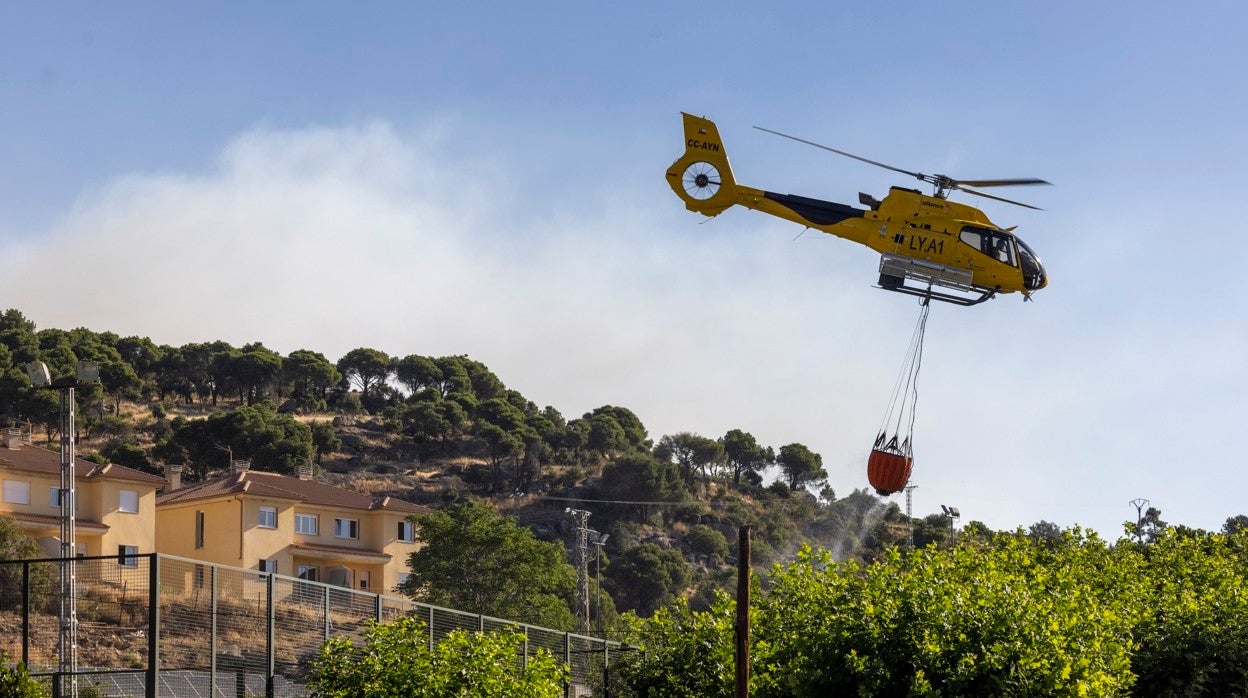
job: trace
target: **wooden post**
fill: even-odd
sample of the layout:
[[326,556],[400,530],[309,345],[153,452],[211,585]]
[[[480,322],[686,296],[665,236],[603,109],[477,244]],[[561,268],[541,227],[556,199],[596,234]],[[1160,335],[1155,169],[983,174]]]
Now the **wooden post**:
[[750,537],[750,526],[744,525],[739,528],[738,555],[738,583],[736,605],[737,614],[735,638],[736,642],[736,698],[749,698],[750,659],[749,649],[750,641],[750,617],[749,613],[750,599],[750,564],[751,560]]

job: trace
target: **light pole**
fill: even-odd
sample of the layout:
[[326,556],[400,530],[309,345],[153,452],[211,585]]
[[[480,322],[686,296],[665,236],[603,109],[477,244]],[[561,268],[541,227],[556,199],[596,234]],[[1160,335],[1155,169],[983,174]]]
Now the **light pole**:
[[602,637],[601,598],[601,587],[600,583],[601,565],[601,557],[603,548],[610,536],[609,534],[603,534],[597,531],[589,530],[589,542],[597,547],[595,559],[596,564],[595,581],[595,599],[596,607],[595,614],[597,621],[598,636]]
[[958,508],[944,505],[942,504],[942,509],[947,517],[949,518],[950,530],[950,545],[952,546],[955,541],[955,535],[954,520],[960,517],[960,512]]
[[55,389],[60,393],[61,473],[58,495],[61,513],[60,520],[60,595],[58,651],[58,675],[55,687],[59,689],[62,678],[66,675],[70,676],[69,697],[77,697],[76,667],[77,663],[76,564],[76,490],[74,466],[75,458],[75,388],[99,383],[99,369],[95,362],[79,361],[73,378],[52,381],[47,365],[39,361],[28,364],[26,370],[32,385],[37,388]]

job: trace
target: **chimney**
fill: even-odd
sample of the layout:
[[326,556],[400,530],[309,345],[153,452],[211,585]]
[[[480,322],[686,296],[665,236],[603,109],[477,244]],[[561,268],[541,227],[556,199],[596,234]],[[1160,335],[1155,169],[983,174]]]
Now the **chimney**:
[[165,469],[169,483],[167,490],[171,492],[181,488],[181,477],[184,465],[178,464],[166,464]]
[[313,469],[314,467],[310,460],[298,465],[296,468],[296,474],[299,480],[313,480]]
[[21,430],[18,428],[8,428],[4,430],[3,439],[4,447],[15,450],[19,449],[23,441]]
[[250,467],[250,459],[236,459],[231,461],[231,472],[244,473],[249,471]]

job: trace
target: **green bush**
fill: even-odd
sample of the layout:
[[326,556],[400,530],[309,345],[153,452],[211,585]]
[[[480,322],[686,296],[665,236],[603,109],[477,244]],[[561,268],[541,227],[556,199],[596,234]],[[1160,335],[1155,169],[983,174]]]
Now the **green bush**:
[[705,555],[714,555],[722,558],[727,556],[729,551],[729,545],[724,535],[718,531],[704,524],[699,524],[694,526],[686,537],[686,542],[694,553]]
[[[932,547],[906,553],[893,549],[869,564],[834,562],[828,554],[804,549],[793,562],[775,567],[764,584],[756,584],[752,611],[751,694],[757,698],[818,695],[1097,696],[1248,696],[1248,530],[1225,535],[1188,530],[1161,530],[1148,545],[1120,539],[1114,546],[1077,528],[1040,540],[1022,531],[962,543],[951,550]],[[733,640],[731,599],[723,598],[701,614],[679,602],[646,620],[633,620],[633,636],[647,651],[619,670],[637,696],[729,696]]]
[[39,683],[30,676],[25,664],[20,663],[10,666],[11,658],[5,653],[0,650],[0,696],[7,698],[45,698],[47,694]]
[[387,624],[371,624],[365,632],[362,647],[355,647],[347,637],[327,640],[313,665],[309,686],[314,695],[324,698],[509,698],[516,696],[555,698],[562,696],[568,669],[543,649],[523,660],[525,637],[520,634],[506,631],[484,632],[453,631],[431,649],[427,627],[416,618],[406,617]]

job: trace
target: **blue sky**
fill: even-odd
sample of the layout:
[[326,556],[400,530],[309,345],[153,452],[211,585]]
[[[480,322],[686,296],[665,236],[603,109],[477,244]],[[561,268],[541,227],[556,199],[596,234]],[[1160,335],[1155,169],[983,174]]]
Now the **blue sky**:
[[970,309],[939,306],[931,314],[916,426],[915,509],[922,515],[949,504],[997,529],[1048,520],[1117,535],[1135,497],[1148,497],[1168,521],[1214,529],[1244,507],[1245,459],[1234,446],[1248,389],[1248,335],[1235,265],[1244,248],[1238,224],[1244,161],[1245,7],[1234,2],[1174,3],[878,3],[849,8],[832,3],[574,3],[426,6],[391,3],[223,3],[208,7],[126,2],[6,8],[0,28],[0,240],[7,254],[0,306],[19,308],[42,327],[91,327],[172,344],[217,339],[338,355],[368,345],[395,355],[468,353],[536,402],[574,416],[605,403],[637,411],[654,438],[681,430],[716,436],[741,427],[772,446],[798,441],[821,453],[838,493],[866,486],[864,463],[917,315],[915,300],[873,289],[877,259],[870,251],[740,209],[704,223],[670,194],[661,172],[681,153],[680,111],[717,120],[740,182],[844,203],[914,181],[756,131],[763,125],[908,169],[970,178],[1039,176],[1056,187],[1005,192],[1045,211],[974,200],[999,225],[1013,226],[1046,261],[1052,284],[1026,306],[1014,295]]

